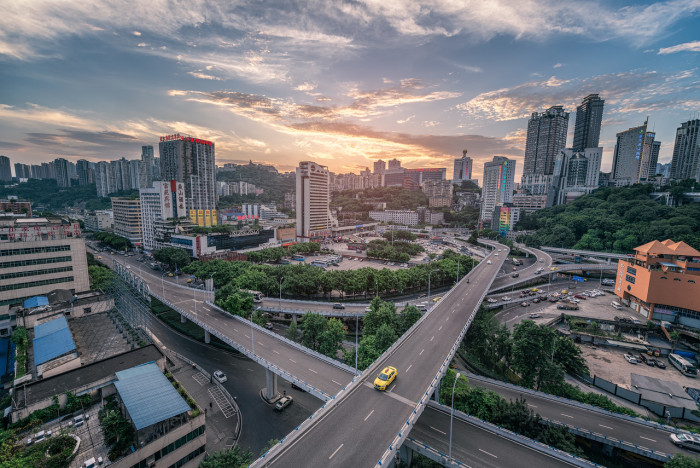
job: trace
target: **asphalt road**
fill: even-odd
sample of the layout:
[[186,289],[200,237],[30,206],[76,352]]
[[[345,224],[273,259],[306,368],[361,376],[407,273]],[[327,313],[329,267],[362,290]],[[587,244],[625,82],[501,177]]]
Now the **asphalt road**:
[[257,456],[270,439],[280,439],[290,432],[321,406],[323,402],[309,394],[294,389],[285,381],[278,378],[278,390],[294,397],[294,403],[281,412],[274,411],[273,407],[264,402],[260,396],[260,390],[266,386],[265,369],[249,359],[196,341],[176,332],[155,318],[151,323],[151,330],[166,347],[174,350],[201,366],[210,373],[216,370],[222,370],[229,378],[223,385],[237,401],[242,417],[242,428],[238,444],[243,450],[250,450]]
[[641,424],[585,409],[572,405],[536,395],[522,394],[518,391],[504,386],[482,380],[478,376],[469,375],[469,381],[471,385],[493,391],[510,400],[516,400],[521,396],[525,396],[528,406],[542,417],[573,425],[648,448],[670,454],[679,453],[691,453],[680,449],[670,442],[668,432],[650,427]]
[[[518,268],[519,278],[512,278],[512,262],[507,262],[504,266],[506,273],[496,278],[493,283],[491,290],[495,291],[510,286],[515,285],[537,278],[542,277],[546,278],[546,272],[549,272],[552,265],[552,257],[545,252],[537,249],[531,248],[519,247],[523,250],[528,251],[536,257],[536,261],[532,264],[526,267]],[[535,271],[539,268],[543,268],[542,275],[535,275]]]
[[[575,466],[553,457],[485,430],[461,419],[453,418],[452,447],[452,458],[470,466],[488,468],[519,467],[562,467]],[[410,433],[411,437],[445,454],[449,452],[450,413],[433,407],[427,407]]]
[[508,250],[504,246],[499,257],[491,256],[492,265],[483,262],[470,273],[470,283],[462,282],[432,310],[422,323],[388,356],[379,364],[395,366],[398,371],[397,379],[386,392],[379,392],[372,387],[375,374],[366,375],[340,402],[324,413],[299,437],[278,453],[259,463],[264,466],[374,466],[379,460],[430,385],[442,362],[457,339],[464,325],[480,303],[482,296],[499,270]]

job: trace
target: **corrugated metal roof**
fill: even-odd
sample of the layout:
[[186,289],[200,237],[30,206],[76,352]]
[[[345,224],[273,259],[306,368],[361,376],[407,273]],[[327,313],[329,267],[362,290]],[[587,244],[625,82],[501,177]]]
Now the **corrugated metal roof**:
[[25,309],[27,308],[31,308],[49,304],[48,298],[43,296],[37,296],[29,299],[25,300],[23,305]]
[[155,363],[150,363],[115,373],[118,379],[115,383],[116,388],[137,430],[139,430],[183,413],[189,411],[190,407],[164,375]]
[[63,315],[58,318],[36,325],[34,329],[34,337],[38,338],[52,334],[61,329],[68,328],[67,321]]
[[69,328],[62,328],[52,333],[38,338],[33,339],[34,357],[35,366],[42,364],[76,349],[75,345],[70,332]]

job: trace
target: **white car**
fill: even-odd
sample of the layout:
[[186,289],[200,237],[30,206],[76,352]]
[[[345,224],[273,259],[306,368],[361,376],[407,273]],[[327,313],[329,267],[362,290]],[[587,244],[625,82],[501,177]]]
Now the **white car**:
[[493,264],[492,263],[491,260],[488,260],[487,263],[489,265]]
[[279,400],[276,404],[274,409],[277,411],[282,411],[283,409],[291,404],[293,400],[292,396],[285,396]]
[[496,254],[495,252],[495,256],[499,256],[499,255],[498,251]]
[[630,363],[633,364],[637,364],[638,362],[636,358],[629,354],[624,354],[624,358]]
[[692,450],[696,451],[700,451],[700,437],[696,434],[688,434],[680,433],[678,434],[671,434],[670,437],[671,442],[681,447]]
[[227,381],[227,377],[222,371],[218,370],[213,373],[213,378],[218,381],[218,382],[223,384],[223,383]]

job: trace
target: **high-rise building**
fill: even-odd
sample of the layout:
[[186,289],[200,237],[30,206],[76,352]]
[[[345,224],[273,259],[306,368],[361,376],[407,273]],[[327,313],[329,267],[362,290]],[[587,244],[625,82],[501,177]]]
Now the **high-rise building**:
[[154,168],[155,162],[154,153],[154,149],[152,145],[142,146],[141,162],[143,162],[141,170],[145,173],[142,175],[143,183],[146,185],[141,185],[141,187],[150,187],[152,183],[156,179],[154,176]]
[[642,125],[616,134],[617,142],[615,148],[611,176],[616,186],[628,185],[646,181],[655,175],[656,162],[658,158],[659,144],[655,145],[655,133],[647,131],[648,120]]
[[446,179],[446,168],[417,168],[415,169],[404,169],[404,185],[406,188],[406,179],[410,180],[412,188],[419,189],[424,182],[431,180],[441,181]]
[[396,159],[391,159],[393,160],[388,161],[388,165],[387,169],[390,171],[393,171],[401,169],[401,163],[400,161]]
[[582,104],[577,107],[575,126],[574,132],[573,151],[578,152],[585,150],[587,148],[597,148],[599,145],[599,141],[603,111],[605,101],[600,98],[598,94],[590,94],[583,99]]
[[59,187],[70,187],[71,184],[70,179],[69,167],[69,163],[66,159],[58,158],[53,161],[55,172],[55,178]]
[[141,211],[140,206],[140,200],[137,198],[111,197],[115,234],[127,238],[134,244],[141,243],[142,237]]
[[600,166],[603,148],[588,148],[584,151],[576,152],[571,149],[563,149],[556,159],[551,188],[548,193],[548,206],[564,204],[586,194],[590,194],[599,187]]
[[107,195],[114,192],[112,189],[112,180],[111,178],[110,163],[103,161],[97,163],[95,169],[94,173],[94,177],[96,185],[97,197],[107,197]]
[[428,180],[421,185],[422,190],[428,198],[429,207],[443,207],[452,205],[452,199],[454,191],[454,186],[451,181],[445,180]]
[[160,137],[159,150],[160,158],[161,176],[163,180],[174,180],[184,183],[186,206],[188,210],[216,210],[215,161],[215,146],[213,142],[196,138],[182,136],[178,134]]
[[0,284],[0,305],[14,304],[38,295],[44,295],[56,289],[68,289],[74,293],[86,291],[90,289],[85,243],[78,223],[66,223],[60,219],[34,218],[18,218],[0,226],[0,273],[2,277]]
[[493,160],[484,164],[482,191],[482,202],[480,218],[482,225],[489,225],[491,221],[496,206],[501,206],[506,203],[512,203],[513,199],[514,180],[516,161],[502,156],[494,156]]
[[374,171],[375,174],[379,174],[385,172],[386,170],[386,162],[382,160],[377,160],[379,161],[375,161],[373,165]]
[[671,163],[662,164],[658,163],[657,162],[656,170],[656,174],[658,174],[665,178],[669,178],[670,177],[671,169]]
[[456,184],[460,184],[465,181],[471,181],[472,177],[472,172],[473,162],[471,158],[467,156],[467,151],[468,150],[464,149],[462,158],[454,160],[453,177],[452,183]]
[[329,204],[330,200],[329,183],[329,172],[326,166],[322,166],[310,161],[301,161],[296,170],[296,235],[301,240],[308,240],[309,238],[329,236],[331,231]]
[[20,178],[24,178],[28,179],[31,178],[31,169],[29,165],[20,163],[15,163],[14,168],[15,166],[15,177]]
[[94,183],[94,172],[90,164],[87,160],[82,159],[77,161],[76,165],[78,177],[79,185],[86,185]]
[[10,159],[5,156],[0,156],[0,181],[9,181],[12,179],[11,166]]
[[146,175],[143,169],[144,163],[140,160],[129,160],[129,189],[135,189],[146,188]]
[[139,189],[141,216],[142,236],[144,248],[150,250],[163,247],[166,240],[159,233],[160,221],[176,218],[187,217],[187,212],[185,206],[185,191],[183,182],[169,181],[154,181],[151,187]]
[[690,179],[694,179],[700,182],[700,119],[686,121],[677,129],[671,165],[671,172],[670,177],[677,180]]
[[556,157],[561,149],[566,147],[569,113],[564,111],[563,106],[553,106],[541,113],[535,112],[531,114],[528,124],[523,175],[536,174],[552,175]]

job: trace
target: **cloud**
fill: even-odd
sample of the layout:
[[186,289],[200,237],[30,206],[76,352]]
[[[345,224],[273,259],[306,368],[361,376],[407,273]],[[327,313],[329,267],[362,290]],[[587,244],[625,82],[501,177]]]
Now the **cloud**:
[[413,114],[404,119],[399,120],[395,121],[399,124],[403,124],[406,123],[415,118],[415,114]]
[[556,63],[553,67],[555,69],[560,68],[564,65],[561,63]]
[[0,141],[0,148],[8,150],[13,150],[18,151],[23,149],[24,145],[19,144],[10,142]]
[[525,118],[535,111],[541,111],[553,105],[563,105],[568,110],[574,110],[583,97],[592,93],[600,94],[606,101],[606,114],[618,112],[641,112],[663,108],[669,110],[675,108],[687,109],[688,105],[687,93],[694,90],[700,90],[700,83],[696,80],[694,71],[684,71],[674,74],[666,74],[653,71],[642,71],[634,70],[630,72],[600,75],[582,79],[561,80],[555,77],[542,81],[531,81],[509,88],[504,88],[479,94],[467,102],[458,105],[457,109],[472,117],[500,121],[504,121]]
[[138,47],[146,47],[149,45],[144,42],[140,42],[142,43],[138,43],[137,46]]
[[670,54],[680,52],[700,52],[700,41],[693,41],[691,42],[684,43],[669,47],[659,49],[658,54]]
[[305,82],[301,84],[294,87],[294,90],[301,91],[310,91],[315,90],[317,86],[318,85],[307,82]]
[[215,80],[219,81],[222,79],[218,77],[213,75],[212,75],[200,72],[188,72],[188,74],[196,78],[208,80]]
[[131,33],[135,36],[140,36],[142,35],[141,32],[137,31],[134,31]]

